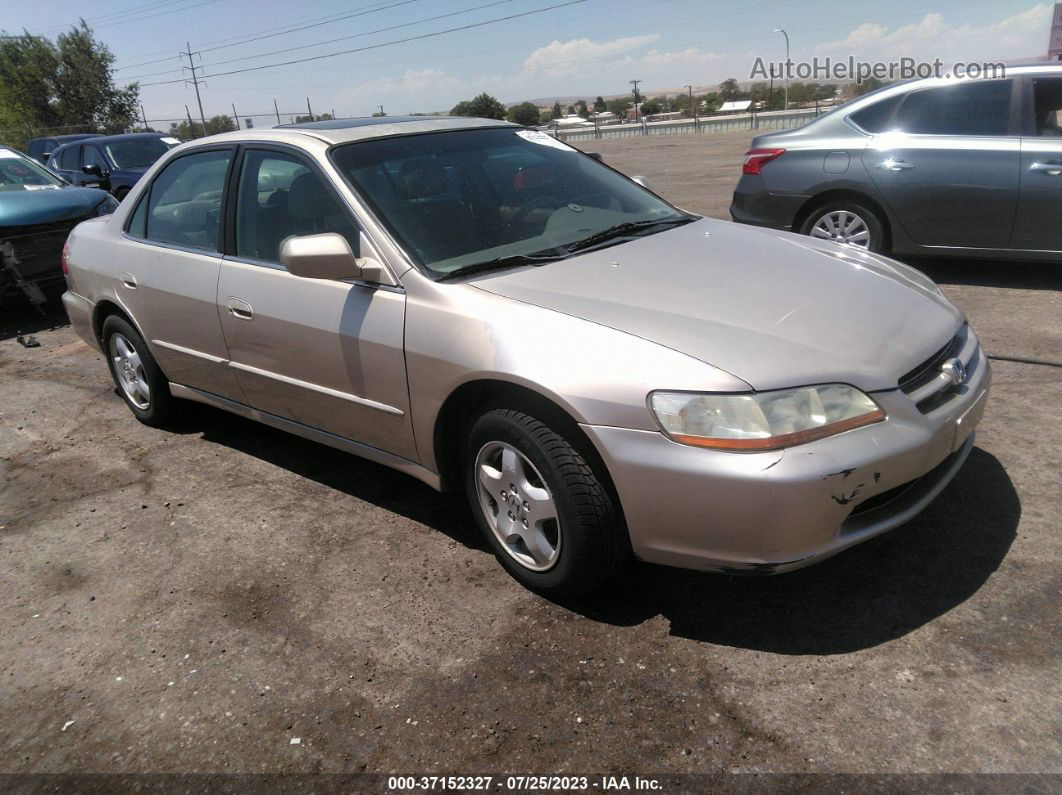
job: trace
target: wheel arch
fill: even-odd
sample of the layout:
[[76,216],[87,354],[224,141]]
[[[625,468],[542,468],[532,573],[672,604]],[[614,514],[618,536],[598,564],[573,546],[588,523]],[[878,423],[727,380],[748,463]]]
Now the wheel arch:
[[578,420],[556,399],[528,386],[499,378],[482,377],[460,384],[445,399],[435,419],[432,443],[442,491],[461,488],[461,467],[464,442],[469,427],[484,411],[500,406],[527,411],[544,422],[552,423],[556,431],[563,434],[579,451],[592,467],[611,497],[624,532],[626,527],[620,500],[609,471],[596,447],[580,426]]
[[93,331],[102,351],[104,348],[102,335],[103,325],[107,317],[114,315],[120,317],[131,325],[147,341],[141,328],[127,311],[117,303],[109,299],[105,298],[96,303],[93,313],[92,324]]
[[883,243],[886,251],[892,249],[893,237],[893,226],[891,217],[883,205],[867,193],[849,188],[834,188],[819,193],[811,197],[800,207],[795,215],[792,228],[794,232],[799,232],[807,219],[816,209],[836,201],[850,200],[864,205],[875,213],[883,226],[884,239]]

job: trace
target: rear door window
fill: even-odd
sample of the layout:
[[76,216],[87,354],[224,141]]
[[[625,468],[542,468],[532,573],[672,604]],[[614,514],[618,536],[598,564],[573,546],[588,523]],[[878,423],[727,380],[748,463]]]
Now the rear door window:
[[971,80],[954,85],[941,86],[912,92],[906,95],[896,114],[892,128],[914,134],[977,136],[1007,136],[1010,126],[1010,105],[1013,80]]
[[1045,137],[1058,138],[1062,137],[1062,78],[1034,78],[1033,84],[1035,135],[1039,137]]
[[220,213],[228,167],[232,155],[231,150],[215,150],[192,153],[178,158],[166,166],[158,175],[151,186],[146,215],[145,239],[211,251],[219,251]]

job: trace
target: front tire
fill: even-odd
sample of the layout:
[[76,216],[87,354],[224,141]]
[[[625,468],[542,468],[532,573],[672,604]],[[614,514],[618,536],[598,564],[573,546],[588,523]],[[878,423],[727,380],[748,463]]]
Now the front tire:
[[131,324],[119,316],[111,315],[106,318],[102,327],[102,340],[110,371],[119,393],[138,420],[147,425],[157,427],[165,424],[174,416],[176,399],[171,396],[168,382],[141,336]]
[[572,598],[598,588],[618,574],[628,559],[629,545],[610,494],[586,459],[570,441],[544,422],[520,410],[501,408],[486,412],[470,428],[464,466],[467,496],[481,530],[497,559],[511,575],[528,588],[553,598]]
[[805,220],[800,229],[801,233],[816,238],[849,245],[876,253],[885,252],[885,231],[883,223],[876,212],[863,205],[853,201],[840,200],[823,205],[813,210]]

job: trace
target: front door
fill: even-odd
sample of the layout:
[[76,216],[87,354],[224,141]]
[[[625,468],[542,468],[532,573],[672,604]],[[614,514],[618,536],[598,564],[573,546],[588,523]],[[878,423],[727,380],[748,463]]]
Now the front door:
[[242,156],[234,214],[235,252],[223,260],[217,300],[232,367],[251,407],[415,460],[403,347],[405,293],[399,289],[340,280],[319,280],[292,276],[279,262],[280,243],[288,236],[332,232],[343,234],[357,253],[360,232],[352,214],[319,171],[298,153],[280,148],[247,147]]
[[170,381],[242,402],[244,398],[230,366],[216,303],[217,285],[221,265],[220,224],[223,189],[234,149],[226,147],[192,152],[174,159],[157,175],[148,191],[144,191],[129,221],[122,244],[124,254],[115,265],[116,295],[138,322],[163,372]]
[[1013,80],[969,80],[956,85],[934,87],[907,93],[891,119],[890,131],[874,137],[863,153],[863,162],[867,172],[908,235],[921,246],[1005,248],[1009,242],[1018,200],[1020,139],[1017,133]]
[[1038,77],[1031,80],[1031,93],[1032,117],[1021,145],[1020,197],[1018,213],[1010,248],[1032,250],[1062,251],[1062,131],[1062,77]]

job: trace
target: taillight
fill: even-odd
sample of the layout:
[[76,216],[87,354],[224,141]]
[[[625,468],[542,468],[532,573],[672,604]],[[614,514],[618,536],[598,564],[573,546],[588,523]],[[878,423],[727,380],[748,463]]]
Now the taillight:
[[69,255],[69,242],[65,242],[62,251],[60,261],[62,272],[65,276],[69,275],[68,259]]
[[743,174],[759,175],[763,166],[773,160],[784,154],[786,150],[782,148],[770,149],[760,148],[750,150],[746,153],[742,169]]

